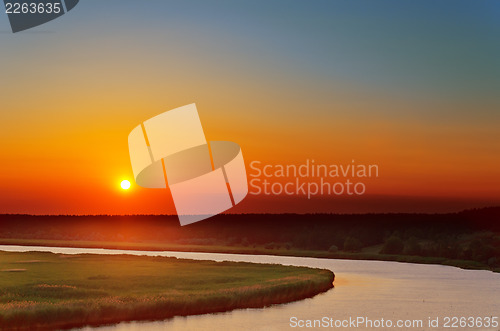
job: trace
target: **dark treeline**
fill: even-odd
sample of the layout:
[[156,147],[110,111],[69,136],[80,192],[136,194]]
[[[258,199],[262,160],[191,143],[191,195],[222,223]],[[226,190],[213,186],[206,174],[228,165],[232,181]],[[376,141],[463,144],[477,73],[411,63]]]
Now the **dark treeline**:
[[268,249],[295,249],[334,252],[363,252],[377,249],[376,253],[431,257],[476,261],[492,267],[498,267],[500,259],[500,207],[494,207],[447,214],[261,214],[219,215],[204,221],[183,227],[180,226],[176,216],[153,216],[147,215],[125,216],[52,216],[0,215],[0,238],[9,239],[40,239],[94,241],[155,242],[180,244],[257,247]]

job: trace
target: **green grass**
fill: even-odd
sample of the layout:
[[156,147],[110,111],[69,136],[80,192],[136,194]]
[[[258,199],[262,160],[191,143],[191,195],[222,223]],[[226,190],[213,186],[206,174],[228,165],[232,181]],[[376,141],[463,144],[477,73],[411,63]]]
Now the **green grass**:
[[123,255],[96,255],[92,254],[68,255],[38,252],[0,252],[0,329],[62,328],[85,325],[96,325],[127,320],[162,319],[177,315],[186,315],[225,311],[238,308],[259,307],[302,299],[327,290],[332,287],[333,275],[330,271],[300,267],[230,262],[196,261],[164,257],[154,257]]

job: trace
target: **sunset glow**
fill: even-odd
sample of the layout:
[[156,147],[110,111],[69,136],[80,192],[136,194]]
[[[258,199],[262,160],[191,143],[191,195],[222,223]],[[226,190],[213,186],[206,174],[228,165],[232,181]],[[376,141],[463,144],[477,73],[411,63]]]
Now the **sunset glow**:
[[[230,140],[238,143],[244,152],[245,165],[251,174],[250,163],[256,161],[263,165],[300,165],[311,159],[320,164],[377,164],[380,176],[366,179],[366,192],[363,197],[349,200],[350,209],[340,202],[342,197],[325,196],[325,211],[361,212],[394,211],[402,205],[397,199],[409,200],[407,211],[434,211],[427,201],[454,201],[451,210],[500,204],[500,99],[497,92],[500,86],[499,53],[493,47],[498,39],[487,31],[500,24],[487,6],[474,3],[475,12],[457,10],[447,16],[428,16],[428,10],[420,3],[395,2],[392,6],[372,8],[362,14],[353,2],[300,2],[287,8],[286,20],[275,21],[280,12],[277,4],[256,13],[250,3],[234,6],[222,2],[192,6],[179,1],[175,10],[158,0],[154,11],[124,12],[109,29],[108,17],[94,17],[91,25],[87,24],[89,15],[82,7],[72,13],[72,24],[57,30],[57,38],[47,35],[39,42],[17,38],[2,37],[2,76],[10,78],[0,81],[3,118],[0,188],[0,213],[75,214],[167,214],[176,212],[169,190],[151,190],[134,186],[134,197],[117,193],[116,179],[133,178],[127,142],[128,133],[138,124],[167,110],[191,103],[197,103],[207,140]],[[240,212],[275,211],[276,203],[269,200],[283,199],[283,210],[291,212],[314,212],[319,209],[310,201],[291,196],[273,197],[250,195],[242,203]],[[71,47],[66,47],[80,32],[83,36]],[[101,10],[112,10],[113,6],[103,1]],[[412,12],[412,20],[401,20],[408,12]],[[460,64],[449,60],[460,54]],[[314,22],[306,22],[303,17],[315,17]],[[416,30],[417,22],[429,21]]]

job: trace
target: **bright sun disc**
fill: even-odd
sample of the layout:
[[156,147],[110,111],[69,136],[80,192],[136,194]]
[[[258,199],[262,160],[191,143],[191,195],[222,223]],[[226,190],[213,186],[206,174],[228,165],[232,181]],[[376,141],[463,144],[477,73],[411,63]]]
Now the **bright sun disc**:
[[129,181],[127,180],[123,180],[121,183],[121,188],[125,190],[129,189],[131,185]]

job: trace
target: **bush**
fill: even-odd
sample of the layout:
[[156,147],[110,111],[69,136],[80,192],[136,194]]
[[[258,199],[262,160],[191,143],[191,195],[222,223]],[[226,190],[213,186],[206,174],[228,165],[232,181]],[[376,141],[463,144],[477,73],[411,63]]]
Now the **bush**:
[[500,265],[497,257],[491,257],[490,259],[489,257],[487,264],[488,262],[488,266],[493,267],[498,267]]
[[485,240],[483,240],[478,238],[473,240],[470,244],[470,249],[472,254],[472,258],[474,261],[487,262],[488,259],[494,255],[494,251],[492,247],[486,244]]
[[338,247],[336,245],[332,245],[332,247],[331,245],[328,251],[332,253],[334,253],[338,251]]
[[274,249],[278,247],[276,247],[277,245],[273,242],[271,242],[264,245],[265,250],[266,249]]
[[404,247],[404,243],[400,238],[395,236],[391,236],[391,237],[387,239],[380,253],[385,254],[401,254],[403,251]]
[[362,247],[362,243],[357,239],[353,237],[347,237],[344,242],[344,250],[348,252],[355,252],[359,251]]
[[418,241],[416,237],[412,237],[405,243],[403,253],[407,255],[420,255],[421,251],[421,248]]

